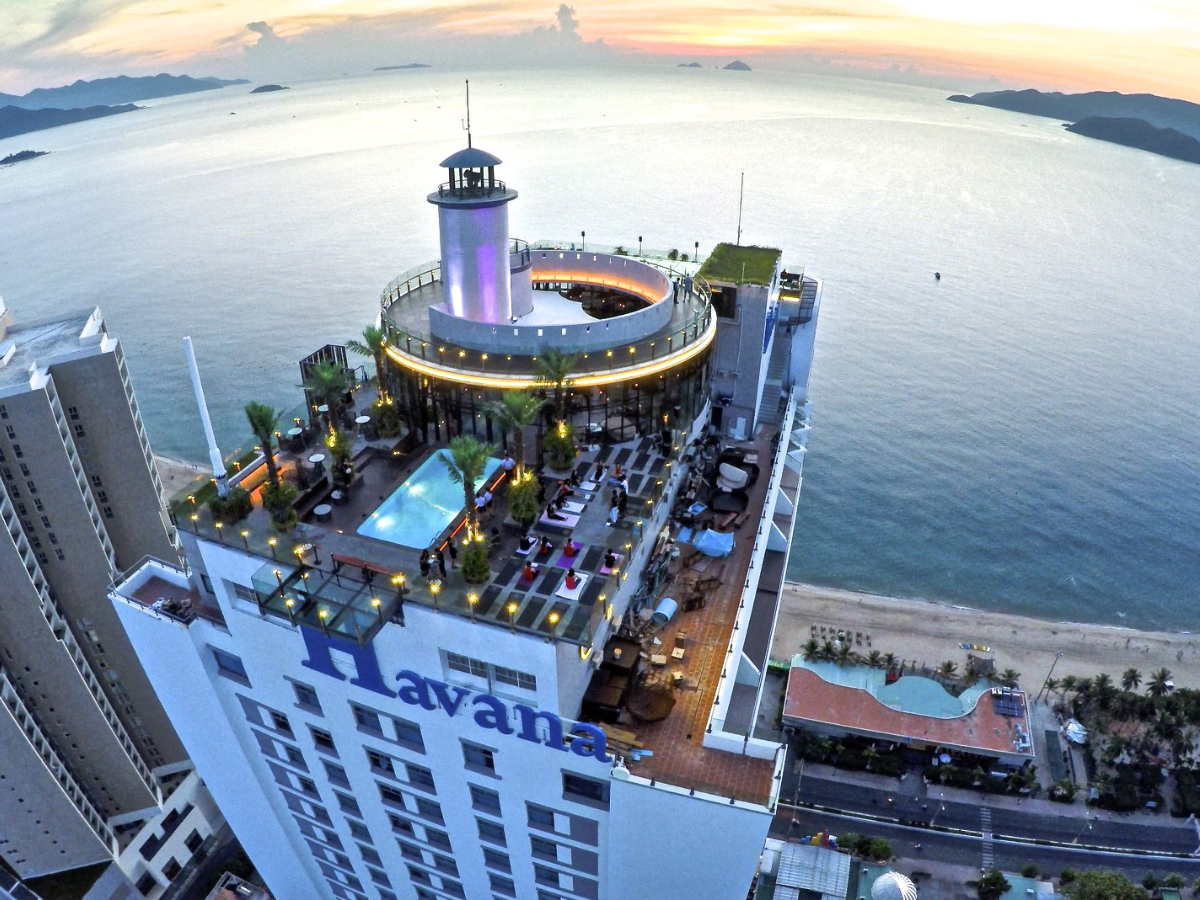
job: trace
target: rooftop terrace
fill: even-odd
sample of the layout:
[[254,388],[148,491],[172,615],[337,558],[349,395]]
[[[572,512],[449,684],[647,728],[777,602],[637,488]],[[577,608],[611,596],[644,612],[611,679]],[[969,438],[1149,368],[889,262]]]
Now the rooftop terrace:
[[725,243],[719,243],[700,268],[699,275],[708,281],[739,284],[770,285],[782,254],[779,249],[754,246],[742,246]]

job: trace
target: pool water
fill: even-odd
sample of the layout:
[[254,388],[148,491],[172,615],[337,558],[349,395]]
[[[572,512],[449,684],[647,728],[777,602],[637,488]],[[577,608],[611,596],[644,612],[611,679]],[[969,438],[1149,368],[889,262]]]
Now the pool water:
[[[443,451],[437,451],[421,464],[357,529],[358,534],[418,550],[430,547],[450,523],[463,509],[464,498],[462,485],[453,482],[445,465],[440,458]],[[477,490],[489,482],[502,462],[496,458],[489,458],[485,467],[484,476],[477,485]]]

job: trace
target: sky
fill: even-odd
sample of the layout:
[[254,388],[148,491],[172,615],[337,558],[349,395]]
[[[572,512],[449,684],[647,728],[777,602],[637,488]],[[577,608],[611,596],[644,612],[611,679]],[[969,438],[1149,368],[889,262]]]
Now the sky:
[[865,74],[966,89],[988,83],[1069,90],[1147,91],[1200,102],[1200,0],[757,0],[578,0],[571,7],[528,0],[0,0],[0,92],[16,93],[84,78],[161,72],[270,80],[316,78],[411,62],[463,68],[508,65],[565,65],[695,61],[718,65],[739,57],[755,67]]

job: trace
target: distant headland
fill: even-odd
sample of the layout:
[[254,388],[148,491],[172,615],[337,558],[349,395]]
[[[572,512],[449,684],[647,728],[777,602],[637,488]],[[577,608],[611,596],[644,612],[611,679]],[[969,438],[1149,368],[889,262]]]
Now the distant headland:
[[1200,163],[1200,105],[1186,101],[1149,94],[1128,95],[1115,92],[1094,92],[1075,94],[1029,90],[1016,91],[1008,90],[967,95],[953,95],[947,98],[952,102],[979,105],[1062,120],[1068,123],[1067,131],[1189,162]]
[[142,108],[135,105],[128,104],[117,106],[96,106],[77,109],[25,109],[10,105],[0,108],[0,139],[89,120],[134,111]]
[[48,155],[48,151],[40,151],[24,150],[8,155],[0,160],[0,166],[10,165],[43,156]]
[[751,67],[747,64],[740,60],[736,60],[731,62],[723,67],[724,70],[737,71],[752,71]]
[[276,84],[266,84],[257,87],[250,91],[251,94],[255,94],[268,93],[287,90],[289,89],[288,87]]
[[409,63],[401,65],[393,65],[376,67],[373,71],[392,71],[431,68],[429,64],[415,63]]
[[196,78],[185,75],[176,76],[163,73],[155,76],[139,77],[120,76],[89,81],[79,80],[70,85],[52,88],[37,88],[23,95],[0,94],[0,106],[12,106],[30,110],[54,108],[63,110],[131,103],[152,99],[217,89],[227,86],[249,83],[245,79],[225,80],[210,77]]

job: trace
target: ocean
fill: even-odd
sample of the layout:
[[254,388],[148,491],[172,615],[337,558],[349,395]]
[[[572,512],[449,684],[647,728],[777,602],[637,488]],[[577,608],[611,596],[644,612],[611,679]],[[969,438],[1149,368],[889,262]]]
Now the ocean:
[[[736,234],[739,176],[745,172],[744,242],[782,246],[786,264],[826,279],[810,393],[813,426],[789,578],[820,584],[1065,620],[1190,630],[1200,591],[1200,259],[1200,167],[1066,133],[1057,121],[945,102],[946,91],[800,74],[632,66],[599,70],[471,72],[474,143],[505,159],[499,175],[521,193],[511,210],[514,236],[600,244],[705,250]],[[97,304],[124,345],[152,445],[160,454],[205,459],[179,338],[193,336],[219,439],[226,451],[249,444],[241,408],[251,398],[291,409],[300,401],[298,359],[322,345],[352,337],[374,318],[381,289],[399,272],[437,257],[436,212],[423,198],[441,181],[440,160],[463,145],[463,74],[423,69],[293,85],[287,92],[250,96],[245,87],[150,102],[139,112],[0,141],[0,156],[28,147],[52,153],[0,171],[0,293],[21,321]]]

